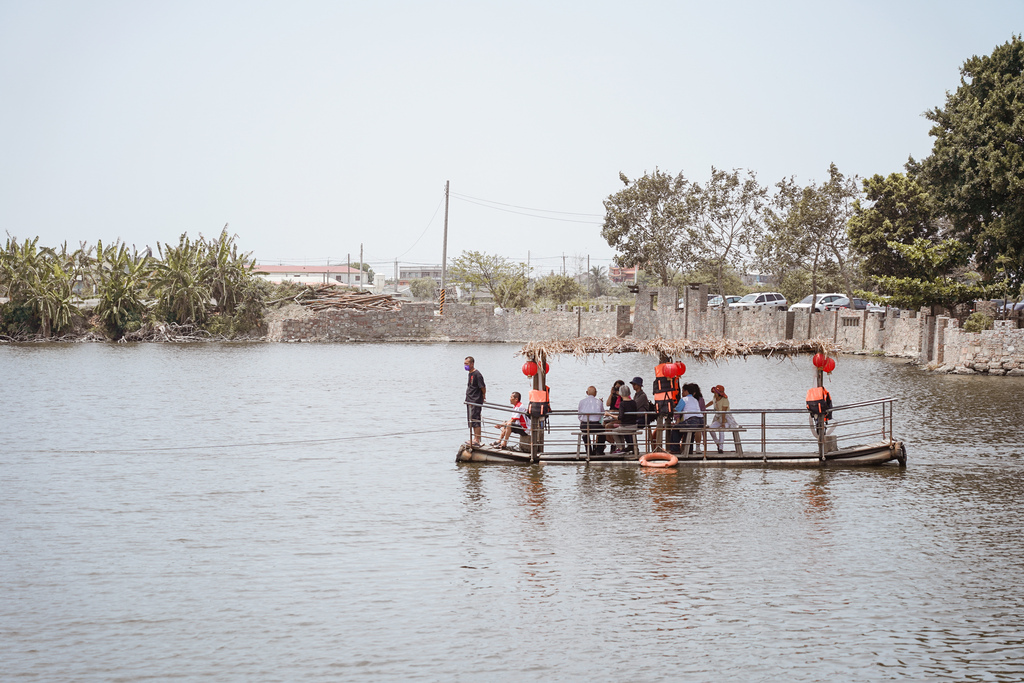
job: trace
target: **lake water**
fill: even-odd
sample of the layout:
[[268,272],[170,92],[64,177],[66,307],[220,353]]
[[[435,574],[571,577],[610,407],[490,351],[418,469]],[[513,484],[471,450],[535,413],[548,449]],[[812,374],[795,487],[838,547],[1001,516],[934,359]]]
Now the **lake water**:
[[[895,432],[908,443],[909,466],[838,470],[747,468],[641,471],[634,467],[457,465],[454,454],[465,437],[463,356],[474,354],[494,402],[528,388],[513,345],[0,345],[0,678],[25,681],[595,680],[1006,680],[1024,680],[1024,444],[1024,379],[929,375],[903,362],[842,356],[829,386],[837,403],[897,395]],[[809,358],[792,361],[752,360],[690,367],[686,377],[705,388],[724,383],[734,407],[799,406],[813,377]],[[554,408],[574,407],[587,385],[654,376],[651,358],[628,355],[582,362],[553,360],[550,378]]]

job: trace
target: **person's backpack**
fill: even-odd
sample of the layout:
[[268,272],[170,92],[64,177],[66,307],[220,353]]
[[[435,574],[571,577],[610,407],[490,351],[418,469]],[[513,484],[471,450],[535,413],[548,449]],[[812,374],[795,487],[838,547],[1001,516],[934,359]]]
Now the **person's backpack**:
[[832,418],[832,410],[833,406],[830,394],[824,387],[814,387],[807,391],[806,404],[808,410],[812,416],[823,416],[826,422]]

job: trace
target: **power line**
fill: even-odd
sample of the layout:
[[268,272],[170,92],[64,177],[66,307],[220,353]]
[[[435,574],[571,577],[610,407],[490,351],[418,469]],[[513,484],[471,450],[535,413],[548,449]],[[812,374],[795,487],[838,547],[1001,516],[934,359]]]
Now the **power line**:
[[[559,218],[555,216],[542,216],[532,213],[527,213],[523,211],[514,211],[511,209],[502,209],[501,207],[491,206],[456,196],[456,199],[460,200],[469,204],[474,204],[485,209],[492,209],[496,211],[503,211],[506,213],[513,213],[522,216],[528,216],[531,218],[541,218],[545,220],[556,220],[565,223],[585,223],[588,225],[601,225],[602,223],[592,220],[575,220],[571,218]],[[595,214],[581,214],[584,215],[597,215]]]
[[535,211],[545,213],[555,213],[559,214],[596,217],[601,218],[602,214],[570,212],[542,209],[508,204],[453,192],[452,195],[461,198],[475,200],[481,202],[486,202],[492,204],[531,211]]

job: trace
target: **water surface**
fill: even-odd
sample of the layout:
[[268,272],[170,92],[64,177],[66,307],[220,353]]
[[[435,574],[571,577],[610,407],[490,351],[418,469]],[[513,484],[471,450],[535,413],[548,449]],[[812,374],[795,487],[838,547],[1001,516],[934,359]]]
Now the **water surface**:
[[[929,375],[899,360],[842,357],[829,387],[838,403],[888,395],[898,396],[895,431],[908,442],[909,466],[854,470],[744,468],[643,471],[630,467],[456,465],[455,452],[465,438],[462,357],[474,354],[494,402],[528,388],[511,345],[118,345],[0,346],[0,543],[0,659],[6,680],[254,680],[1020,680],[1024,675],[1024,553],[1021,425],[1024,379]],[[690,367],[686,377],[705,386],[725,384],[734,407],[802,405],[811,362],[754,360]],[[573,407],[589,383],[603,391],[616,379],[654,376],[651,359],[627,354],[591,362],[553,361],[550,379],[554,408]]]

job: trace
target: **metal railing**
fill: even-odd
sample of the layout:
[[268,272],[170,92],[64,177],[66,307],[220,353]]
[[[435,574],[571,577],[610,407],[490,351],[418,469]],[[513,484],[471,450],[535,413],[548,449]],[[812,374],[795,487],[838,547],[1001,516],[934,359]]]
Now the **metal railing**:
[[[745,455],[789,452],[805,454],[830,452],[866,443],[888,442],[894,439],[892,431],[894,397],[886,397],[834,407],[822,435],[806,408],[736,409],[728,412],[743,430],[739,436]],[[529,436],[538,432],[533,423],[524,442],[534,444],[534,452],[569,454],[574,453],[583,460],[588,456],[580,437],[580,424],[576,410],[551,410],[547,417],[540,419],[543,436],[540,440]],[[706,411],[704,427],[694,427],[668,423],[668,416],[650,412],[637,414],[650,420],[650,425],[638,429],[635,436],[636,448],[642,453],[665,447],[669,432],[692,432],[697,434],[702,449],[706,452],[709,444],[717,448],[710,435],[720,430],[710,424],[716,411]],[[512,417],[522,415],[510,406],[489,403],[469,404],[481,406],[482,442],[487,444],[498,440],[499,430],[494,428]],[[726,451],[735,450],[735,440],[730,431],[724,431],[723,446]],[[616,439],[622,434],[612,429],[603,433]],[[513,435],[508,443],[516,443],[517,436]]]

